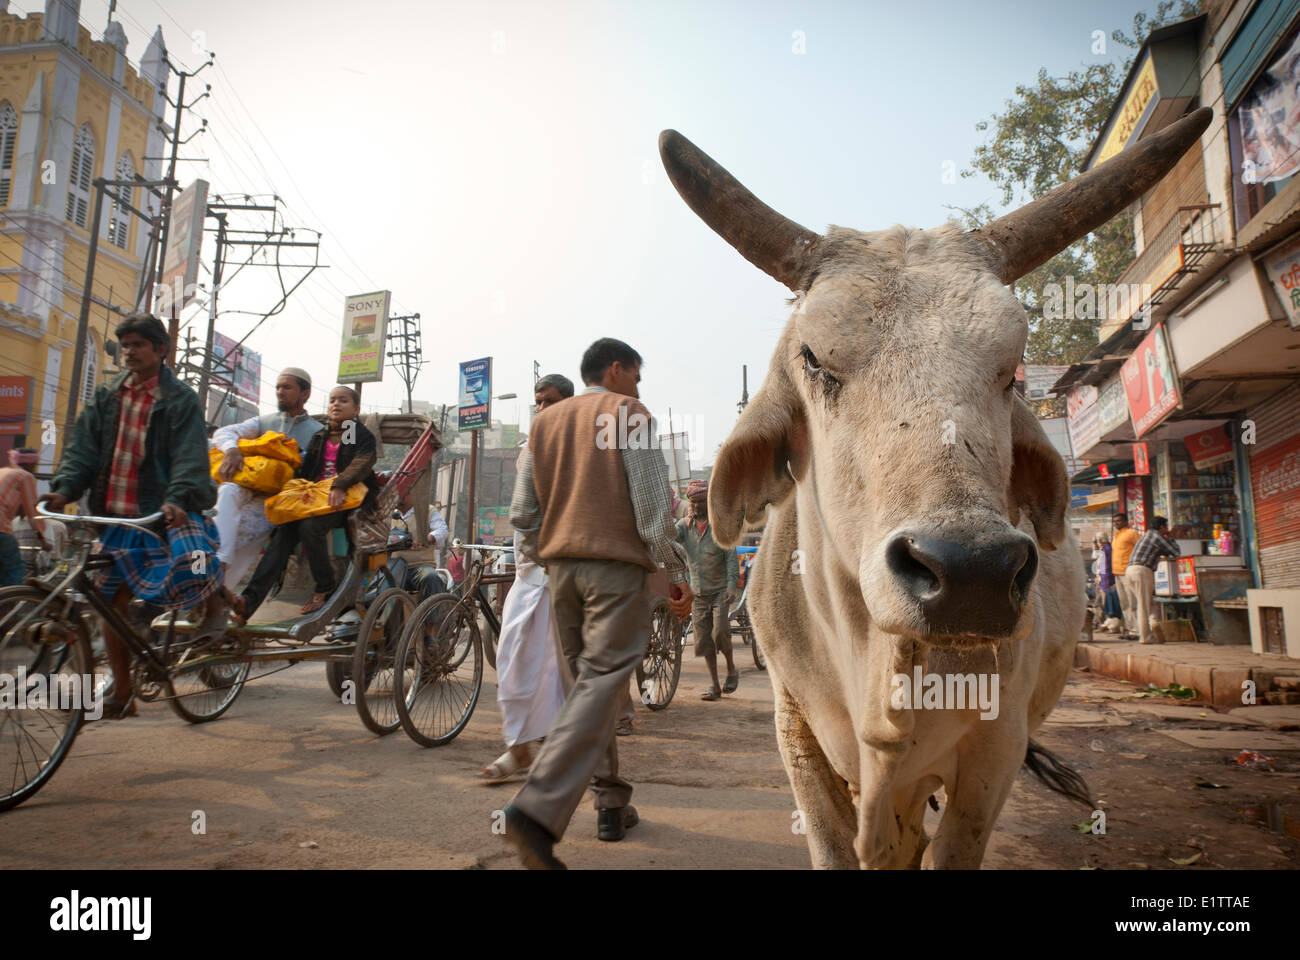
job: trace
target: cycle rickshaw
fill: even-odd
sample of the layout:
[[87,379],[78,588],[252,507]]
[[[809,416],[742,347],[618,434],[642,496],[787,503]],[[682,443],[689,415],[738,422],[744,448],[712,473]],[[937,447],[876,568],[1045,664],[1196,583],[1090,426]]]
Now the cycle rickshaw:
[[[278,622],[231,626],[220,638],[197,637],[176,610],[140,624],[121,617],[88,576],[113,561],[93,551],[98,529],[110,525],[129,526],[162,541],[161,514],[135,519],[62,515],[37,507],[43,517],[67,527],[67,554],[51,573],[0,591],[0,700],[11,699],[0,712],[0,812],[24,802],[48,782],[67,755],[92,705],[104,695],[104,683],[96,678],[91,639],[94,617],[108,623],[131,651],[134,696],[145,702],[163,700],[190,724],[214,721],[229,709],[249,679],[250,667],[286,663],[259,673],[257,679],[307,659],[349,663],[357,710],[368,729],[383,734],[403,725],[392,695],[403,687],[393,678],[393,653],[417,606],[390,563],[390,554],[411,545],[408,538],[389,543],[387,518],[425,470],[441,444],[435,427],[429,422],[399,467],[380,490],[378,517],[353,527],[354,547],[342,580],[324,607],[312,614]],[[452,726],[458,734],[474,708],[470,701]],[[441,732],[450,704],[430,721]],[[418,714],[407,728],[421,733]]]

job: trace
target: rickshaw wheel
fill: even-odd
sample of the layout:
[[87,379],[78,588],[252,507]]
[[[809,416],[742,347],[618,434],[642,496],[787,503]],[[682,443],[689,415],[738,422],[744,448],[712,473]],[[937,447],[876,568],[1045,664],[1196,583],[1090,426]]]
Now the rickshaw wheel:
[[404,630],[416,606],[410,595],[404,589],[392,588],[379,595],[369,607],[360,627],[352,662],[341,666],[350,667],[349,677],[355,680],[355,703],[363,724],[372,732],[382,736],[395,731],[402,723],[395,704],[394,659]]
[[673,615],[667,599],[660,596],[654,603],[651,612],[651,623],[646,653],[636,667],[637,684],[642,702],[651,710],[661,710],[667,707],[675,693],[680,675],[683,650],[680,640],[680,623]]

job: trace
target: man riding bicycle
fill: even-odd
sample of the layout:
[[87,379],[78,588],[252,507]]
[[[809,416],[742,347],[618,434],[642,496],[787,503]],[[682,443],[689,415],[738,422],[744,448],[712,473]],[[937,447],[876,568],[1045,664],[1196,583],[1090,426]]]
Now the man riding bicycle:
[[[97,575],[97,585],[124,618],[133,595],[163,608],[186,608],[206,600],[206,616],[198,628],[199,635],[218,633],[225,620],[225,606],[220,595],[216,528],[201,512],[216,503],[216,488],[210,477],[205,420],[196,393],[163,364],[169,341],[164,324],[146,313],[130,316],[115,329],[126,372],[96,390],[93,398],[81,412],[48,493],[39,499],[57,512],[89,490],[90,514],[133,519],[161,512],[167,525],[165,546],[145,531],[124,526],[109,526],[101,535],[101,551],[113,558],[113,566]],[[134,716],[129,651],[121,639],[105,624],[106,650],[114,681],[114,695],[105,705],[106,717]]]

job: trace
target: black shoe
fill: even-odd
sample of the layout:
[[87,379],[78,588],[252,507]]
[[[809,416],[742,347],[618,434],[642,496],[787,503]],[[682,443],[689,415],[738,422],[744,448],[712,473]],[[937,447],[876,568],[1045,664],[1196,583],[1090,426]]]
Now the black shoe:
[[553,854],[554,839],[546,829],[519,810],[511,803],[504,809],[505,821],[505,838],[517,848],[522,863],[525,868],[534,870],[543,869],[562,870],[567,868],[564,863],[556,858]]
[[602,841],[615,842],[622,840],[626,834],[626,830],[640,822],[635,806],[629,805],[618,808],[603,808],[598,811],[598,839]]

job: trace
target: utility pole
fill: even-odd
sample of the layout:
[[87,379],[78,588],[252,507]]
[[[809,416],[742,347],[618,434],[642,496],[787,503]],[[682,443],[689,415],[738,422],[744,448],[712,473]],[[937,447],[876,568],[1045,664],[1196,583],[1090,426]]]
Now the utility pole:
[[742,398],[738,405],[738,411],[742,414],[749,401],[749,396],[747,386],[747,365],[742,365]]
[[[163,186],[166,182],[96,178],[92,183],[95,194],[91,224],[84,285],[78,320],[78,329],[65,415],[64,438],[71,438],[75,423],[85,361],[85,344],[87,337],[91,304],[97,300],[93,293],[94,269],[98,252],[104,194],[108,188],[133,187],[143,184],[147,187]],[[123,194],[115,191],[113,195],[115,202],[144,220],[149,219],[148,214],[127,203]]]
[[[402,350],[387,349],[387,355],[390,366],[396,367],[406,386],[408,404],[407,409],[408,414],[413,413],[413,386],[425,361],[421,357],[421,340],[420,313],[389,318],[387,341],[402,340]],[[394,325],[399,322],[403,325],[400,333],[394,331]]]
[[[161,283],[170,224],[170,218],[175,186],[175,177],[179,146],[206,130],[207,120],[203,118],[201,128],[183,141],[180,136],[182,111],[190,108],[210,95],[211,84],[205,85],[205,92],[187,104],[184,99],[186,82],[214,63],[215,53],[209,52],[208,60],[197,69],[191,72],[180,70],[163,54],[168,70],[179,77],[179,87],[177,99],[173,102],[167,94],[165,81],[161,92],[164,98],[175,110],[171,141],[171,152],[167,176],[168,183],[159,216],[161,224],[154,268],[152,272],[154,290]],[[179,321],[178,313],[180,308],[173,296],[168,324],[168,329],[170,340],[168,362],[174,364]],[[165,129],[160,123],[158,128],[165,133]]]
[[[212,273],[212,290],[208,305],[209,311],[205,348],[198,392],[198,396],[203,416],[207,419],[207,402],[211,371],[211,364],[214,345],[218,298],[222,279],[226,238],[227,216],[223,211],[213,214],[218,221],[218,228],[215,254]],[[176,310],[173,306],[173,318]]]

